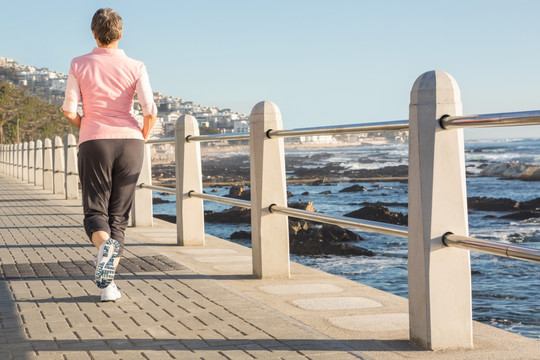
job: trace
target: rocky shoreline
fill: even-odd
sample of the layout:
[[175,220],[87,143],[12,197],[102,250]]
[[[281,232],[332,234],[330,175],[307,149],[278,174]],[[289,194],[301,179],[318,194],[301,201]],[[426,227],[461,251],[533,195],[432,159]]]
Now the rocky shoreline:
[[[291,254],[308,255],[375,256],[374,252],[353,244],[363,240],[361,236],[344,228],[334,225],[322,224],[295,218],[289,216],[289,234],[290,250]],[[469,197],[468,202],[469,212],[479,211],[492,212],[504,212],[504,215],[496,216],[489,214],[485,217],[498,217],[502,219],[525,220],[533,218],[540,218],[540,197],[523,203],[507,198]],[[383,203],[362,203],[362,208],[342,215],[349,217],[397,225],[408,226],[408,214],[390,211],[386,206],[407,206],[407,204]],[[249,209],[237,207],[233,207],[219,212],[205,211],[205,221],[215,223],[240,224],[251,224],[251,214]],[[250,196],[249,190],[240,185],[230,187],[228,197],[249,200]],[[288,202],[289,207],[310,211],[316,211],[312,202]],[[230,239],[238,239],[251,240],[251,232],[239,231],[231,234]],[[155,217],[175,223],[177,217],[169,215],[156,214]],[[360,186],[354,185],[341,191],[365,191]],[[162,203],[167,201],[155,197],[155,203]],[[289,197],[293,196],[289,192]]]
[[[297,154],[288,154],[286,158],[287,184],[300,184],[323,185],[339,182],[379,182],[392,181],[407,182],[409,168],[405,165],[389,166],[371,169],[350,169],[346,164],[328,161],[331,155],[325,152],[317,152],[308,156]],[[290,250],[292,254],[309,255],[321,255],[374,256],[374,252],[354,245],[363,239],[353,232],[338,226],[321,224],[289,217]],[[203,183],[205,187],[217,187],[230,186],[228,197],[250,200],[249,188],[249,154],[245,151],[236,153],[214,153],[203,156],[202,163]],[[540,198],[520,203],[511,199],[470,197],[468,201],[469,212],[483,211],[490,212],[505,212],[500,215],[486,214],[486,217],[497,217],[506,219],[523,220],[533,218],[540,218]],[[467,176],[488,176],[519,180],[540,181],[540,166],[509,163],[483,163],[475,166],[477,170],[475,174],[468,173]],[[362,202],[357,210],[342,215],[355,218],[406,226],[408,221],[408,214],[390,211],[388,207],[407,207],[407,203]],[[205,212],[205,221],[209,222],[235,224],[250,224],[250,210],[236,207],[219,212]],[[153,183],[163,186],[175,186],[174,174],[175,170],[174,164],[155,162],[153,168]],[[313,203],[288,203],[288,207],[295,207],[316,212]],[[368,190],[356,183],[341,190],[341,192],[362,192]],[[251,233],[243,231],[231,234],[230,239],[251,239]],[[168,215],[154,215],[167,221],[176,222],[176,217]],[[362,162],[374,161],[367,158],[362,158]],[[330,191],[323,189],[322,194]],[[157,203],[163,200],[155,199]]]
[[533,165],[518,163],[511,163],[498,163],[486,164],[480,173],[481,176],[496,177],[508,179],[512,179],[528,181],[540,181],[540,165]]

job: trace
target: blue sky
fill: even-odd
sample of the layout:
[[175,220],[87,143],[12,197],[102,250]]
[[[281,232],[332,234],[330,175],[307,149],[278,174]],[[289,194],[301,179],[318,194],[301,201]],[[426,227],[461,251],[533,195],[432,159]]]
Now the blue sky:
[[[455,77],[460,87],[465,114],[504,112],[540,109],[540,29],[537,18],[540,13],[540,1],[460,1],[450,1],[276,0],[268,1],[246,0],[139,1],[135,0],[35,1],[3,1],[0,25],[0,56],[12,58],[20,63],[67,72],[71,58],[89,52],[95,44],[89,28],[92,15],[99,7],[113,7],[124,19],[124,36],[119,45],[130,56],[146,63],[154,90],[205,105],[221,107],[248,114],[255,103],[270,99],[280,107],[286,128],[407,119],[408,115],[409,93],[416,78],[429,69],[443,70]],[[540,136],[540,126],[497,129],[466,130],[467,138]]]

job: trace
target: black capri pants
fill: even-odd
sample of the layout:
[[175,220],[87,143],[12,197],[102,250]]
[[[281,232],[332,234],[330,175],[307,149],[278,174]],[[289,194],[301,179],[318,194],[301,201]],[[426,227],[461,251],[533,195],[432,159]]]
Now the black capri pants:
[[82,199],[84,215],[84,227],[89,239],[95,231],[104,231],[120,243],[120,250],[117,256],[122,256],[123,252],[125,233],[134,196],[135,187],[141,170],[144,153],[144,141],[136,139],[101,139],[82,142],[79,147],[78,158],[79,174],[82,190]]

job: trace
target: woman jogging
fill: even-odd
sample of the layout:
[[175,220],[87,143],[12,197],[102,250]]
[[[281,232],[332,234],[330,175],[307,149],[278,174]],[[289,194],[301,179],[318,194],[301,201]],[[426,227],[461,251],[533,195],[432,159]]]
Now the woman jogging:
[[[76,58],[72,60],[66,87],[65,98],[63,105],[64,114],[74,125],[80,128],[78,160],[79,164],[79,174],[82,190],[85,231],[92,242],[98,248],[95,283],[101,289],[101,301],[113,301],[120,298],[121,294],[114,282],[114,273],[123,252],[124,234],[127,224],[137,180],[142,167],[144,144],[155,122],[157,113],[149,80],[144,64],[125,55],[124,51],[118,48],[118,42],[122,37],[122,18],[112,9],[106,8],[97,10],[93,17],[91,27],[97,46],[91,53]],[[132,113],[135,91],[143,110],[144,121],[142,130]],[[78,104],[82,100],[83,116],[78,114]]]

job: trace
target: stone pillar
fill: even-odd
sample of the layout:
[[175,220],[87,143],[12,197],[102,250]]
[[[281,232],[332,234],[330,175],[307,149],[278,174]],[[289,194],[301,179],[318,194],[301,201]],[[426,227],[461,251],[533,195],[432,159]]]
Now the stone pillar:
[[[146,189],[136,189],[132,209],[132,215],[131,213],[133,227],[153,227],[153,221],[152,196],[152,190]],[[143,162],[140,174],[136,185],[144,184],[147,185],[152,185],[151,154],[151,144],[145,144],[144,149]]]
[[16,145],[17,153],[17,158],[16,162],[17,166],[16,170],[17,176],[16,174],[17,179],[22,179],[23,168],[22,165],[23,167],[22,161],[23,163],[23,145],[24,144],[20,143]]
[[43,180],[44,176],[43,167],[43,142],[40,140],[36,140],[35,147],[35,185],[41,188],[43,188]]
[[35,143],[34,141],[30,141],[28,147],[28,182],[32,184],[36,183],[35,182]]
[[463,115],[459,88],[453,77],[443,71],[431,71],[423,74],[416,80],[411,91],[409,155],[409,238],[408,265],[410,332],[411,341],[425,348],[435,350],[473,347],[470,263],[469,251],[461,249],[444,247],[441,241],[442,236],[447,232],[468,236],[468,228],[463,129],[445,130],[440,127],[439,120],[443,115]]
[[253,264],[253,275],[258,278],[290,278],[290,266],[288,226],[288,217],[280,214],[272,214],[269,210],[270,205],[287,206],[285,171],[284,142],[282,138],[271,139],[266,136],[268,130],[277,130],[282,129],[282,122],[280,110],[274,103],[267,101],[261,101],[253,107],[250,118],[250,175],[252,244]]
[[13,168],[14,170],[14,146],[15,145],[12,144],[8,145],[8,150],[9,154],[8,159],[9,157],[8,164],[8,175],[12,176],[13,178],[15,175]]
[[22,145],[22,175],[21,177],[23,181],[27,181],[28,179],[28,142],[24,142]]
[[11,147],[11,170],[10,175],[15,178],[17,177],[17,146],[16,144],[12,144]]
[[65,136],[64,146],[65,164],[65,189],[66,199],[79,199],[79,182],[78,167],[77,144],[77,140],[73,134],[69,134]]
[[53,138],[53,194],[65,194],[65,171],[64,150],[64,146],[62,140],[58,135]]
[[1,160],[0,171],[1,173],[5,173],[6,167],[6,145],[0,145],[0,162]]
[[0,173],[5,173],[6,159],[5,154],[6,156],[6,145],[0,145]]
[[53,190],[53,184],[54,180],[53,173],[53,155],[52,142],[50,138],[46,138],[43,143],[43,186],[44,190]]
[[177,229],[177,244],[183,246],[204,246],[205,242],[204,229],[204,216],[203,199],[191,198],[187,195],[191,191],[202,193],[202,176],[200,146],[199,142],[186,142],[187,136],[198,136],[199,132],[198,123],[195,117],[188,115],[183,115],[177,120],[175,130],[175,152],[176,174],[176,199]]

